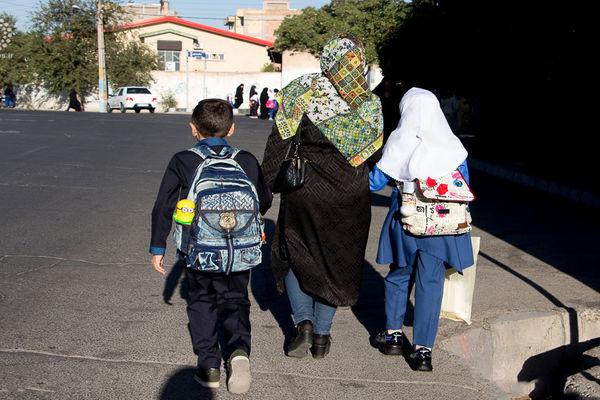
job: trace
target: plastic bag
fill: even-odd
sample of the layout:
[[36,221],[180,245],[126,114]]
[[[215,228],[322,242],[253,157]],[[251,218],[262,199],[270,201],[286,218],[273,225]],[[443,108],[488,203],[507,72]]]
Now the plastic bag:
[[476,273],[477,256],[480,248],[480,237],[471,237],[473,253],[474,265],[464,269],[462,275],[454,268],[447,269],[444,284],[444,291],[442,301],[440,317],[457,321],[464,321],[470,325],[471,323],[471,312]]

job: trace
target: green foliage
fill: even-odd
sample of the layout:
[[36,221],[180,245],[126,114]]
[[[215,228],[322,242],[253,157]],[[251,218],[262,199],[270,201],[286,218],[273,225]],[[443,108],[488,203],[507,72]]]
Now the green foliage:
[[106,67],[108,80],[110,87],[135,86],[145,86],[152,81],[151,71],[158,69],[158,58],[156,54],[141,42],[133,41],[126,42],[124,38],[114,42],[106,48]]
[[162,96],[161,97],[160,102],[163,107],[167,111],[172,108],[176,108],[178,103],[172,90],[168,90],[160,95]]
[[261,69],[261,72],[280,72],[281,70],[281,68],[276,65],[272,63],[265,63]]
[[13,16],[5,13],[0,13],[0,33],[1,37],[0,50],[0,84],[5,83],[19,84],[27,81],[29,74],[27,66],[26,58],[29,54],[28,45],[29,44],[28,35],[18,31],[15,26],[16,20]]
[[[5,63],[0,58],[0,71],[16,83],[30,83],[43,84],[51,92],[75,89],[84,97],[97,89],[98,77],[97,27],[96,22],[97,4],[96,0],[49,0],[39,5],[37,10],[32,13],[32,32],[16,35],[15,40],[20,47],[14,51],[12,62]],[[152,79],[150,73],[157,65],[157,56],[140,42],[127,37],[125,32],[115,29],[116,25],[123,22],[124,18],[121,7],[116,3],[104,0],[102,16],[104,26],[105,54],[107,80],[112,86],[147,85]]]
[[357,39],[364,45],[368,64],[378,64],[377,48],[383,39],[400,24],[405,16],[409,5],[403,1],[397,0],[338,0],[317,10],[311,7],[304,9],[302,14],[285,19],[277,32],[278,37],[274,47],[276,51],[290,50],[307,51],[318,56],[327,40],[337,34],[348,34]]

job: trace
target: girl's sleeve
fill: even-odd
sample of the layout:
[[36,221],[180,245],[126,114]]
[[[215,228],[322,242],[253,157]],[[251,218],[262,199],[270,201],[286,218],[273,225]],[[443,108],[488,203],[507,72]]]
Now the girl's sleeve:
[[369,185],[371,191],[378,191],[384,188],[387,184],[391,178],[384,173],[374,164],[373,168],[369,174]]
[[458,167],[459,172],[462,174],[466,181],[468,185],[470,185],[469,174],[467,162],[467,160],[465,159],[462,164],[461,163]]

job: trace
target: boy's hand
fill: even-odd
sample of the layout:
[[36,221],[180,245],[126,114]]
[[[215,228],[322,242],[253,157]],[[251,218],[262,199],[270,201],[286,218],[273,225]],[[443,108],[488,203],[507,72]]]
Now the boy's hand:
[[153,255],[151,260],[153,265],[154,269],[162,274],[166,274],[166,270],[163,267],[163,265],[164,255]]

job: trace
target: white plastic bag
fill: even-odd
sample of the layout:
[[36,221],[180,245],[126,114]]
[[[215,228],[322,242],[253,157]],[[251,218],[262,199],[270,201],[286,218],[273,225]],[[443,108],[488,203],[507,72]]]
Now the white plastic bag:
[[455,268],[450,268],[446,270],[444,285],[444,290],[441,308],[440,318],[445,318],[457,321],[464,321],[470,325],[471,323],[471,312],[476,273],[477,256],[480,248],[480,237],[471,237],[473,253],[474,265],[464,269],[462,275]]

